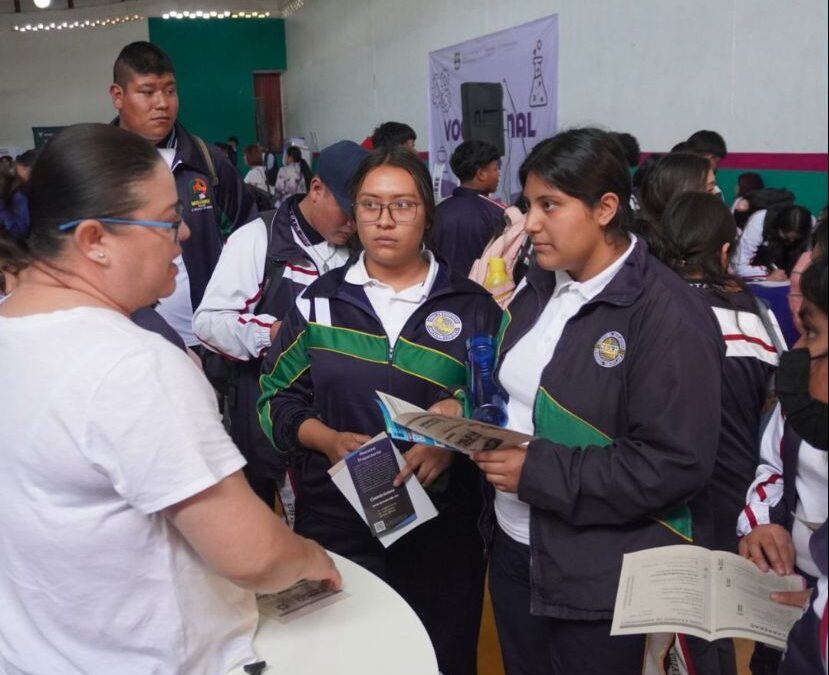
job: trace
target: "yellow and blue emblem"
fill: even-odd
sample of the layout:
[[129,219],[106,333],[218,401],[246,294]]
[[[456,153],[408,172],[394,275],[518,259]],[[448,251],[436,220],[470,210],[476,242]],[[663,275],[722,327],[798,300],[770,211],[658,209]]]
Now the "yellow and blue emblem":
[[430,336],[439,341],[444,342],[452,341],[460,335],[462,328],[462,323],[460,317],[453,313],[447,311],[439,310],[430,314],[425,321],[425,327]]
[[600,337],[598,341],[594,344],[593,351],[594,358],[597,364],[605,368],[611,368],[616,366],[624,360],[626,351],[626,342],[623,336],[618,332],[612,331],[606,333]]

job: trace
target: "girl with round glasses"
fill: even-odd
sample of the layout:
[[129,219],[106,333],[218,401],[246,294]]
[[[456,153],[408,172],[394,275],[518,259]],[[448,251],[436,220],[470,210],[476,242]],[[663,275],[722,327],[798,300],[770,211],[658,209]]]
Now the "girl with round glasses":
[[441,672],[457,675],[476,674],[476,648],[482,601],[484,565],[483,541],[475,527],[481,506],[480,482],[474,465],[463,455],[431,446],[400,444],[407,464],[396,480],[401,482],[413,474],[423,484],[440,513],[384,549],[332,482],[326,470],[385,428],[375,391],[385,392],[424,408],[442,409],[444,391],[466,384],[466,339],[475,332],[496,333],[502,313],[483,287],[453,274],[427,247],[435,224],[435,208],[428,171],[415,154],[402,147],[376,151],[360,165],[353,182],[353,214],[362,251],[344,267],[325,274],[301,295],[266,358],[261,379],[260,420],[276,446],[291,453],[297,493],[295,530],[379,574],[408,601],[422,619],[435,647]]
[[222,673],[255,659],[251,643],[258,619],[254,592],[277,592],[304,578],[341,582],[332,562],[318,544],[294,535],[252,492],[241,473],[244,460],[223,429],[213,391],[196,366],[176,346],[130,322],[129,315],[174,290],[179,244],[190,232],[178,216],[178,198],[172,174],[154,146],[138,136],[113,126],[89,124],[66,128],[47,144],[32,170],[30,196],[31,230],[21,249],[0,244],[0,264],[12,259],[21,267],[18,286],[0,306],[0,407],[4,416],[0,431],[0,533],[0,671],[51,672]]

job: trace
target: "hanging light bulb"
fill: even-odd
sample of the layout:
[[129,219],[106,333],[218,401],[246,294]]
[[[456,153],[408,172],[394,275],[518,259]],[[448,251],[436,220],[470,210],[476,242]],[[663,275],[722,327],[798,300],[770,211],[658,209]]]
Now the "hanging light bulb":
[[50,6],[51,2],[51,0],[34,0],[34,3],[36,7],[40,9],[44,9]]

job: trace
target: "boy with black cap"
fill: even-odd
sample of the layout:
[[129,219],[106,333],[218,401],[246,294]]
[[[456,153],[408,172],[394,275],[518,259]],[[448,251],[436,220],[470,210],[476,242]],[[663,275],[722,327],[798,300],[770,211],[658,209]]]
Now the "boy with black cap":
[[260,360],[270,346],[286,313],[291,309],[297,296],[320,275],[345,263],[350,255],[346,244],[353,232],[349,185],[356,168],[368,152],[351,141],[343,140],[323,149],[320,154],[317,174],[312,180],[307,194],[292,195],[274,212],[270,212],[236,230],[228,239],[193,320],[194,332],[206,347],[232,361],[238,375],[229,405],[232,437],[248,461],[245,471],[252,488],[273,508],[277,479],[285,470],[275,463],[276,454],[259,427],[256,412]]

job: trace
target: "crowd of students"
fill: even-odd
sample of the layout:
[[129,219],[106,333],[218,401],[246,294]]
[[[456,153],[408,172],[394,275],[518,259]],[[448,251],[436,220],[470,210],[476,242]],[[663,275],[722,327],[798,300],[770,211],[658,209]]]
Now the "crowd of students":
[[[720,196],[715,173],[727,150],[718,133],[698,131],[665,156],[648,159],[631,179],[631,136],[589,128],[568,129],[536,144],[519,171],[525,240],[506,310],[467,274],[503,227],[504,205],[489,198],[500,176],[497,151],[480,141],[462,143],[450,162],[462,185],[439,205],[407,124],[378,126],[368,149],[346,139],[322,149],[313,176],[297,157],[287,168],[301,192],[283,195],[279,207],[259,214],[230,164],[178,123],[174,68],[157,46],[133,42],[118,56],[111,93],[119,116],[112,125],[84,124],[65,128],[41,150],[26,190],[25,234],[10,228],[0,240],[0,266],[9,283],[0,310],[0,367],[3,371],[0,494],[0,672],[221,673],[254,659],[255,592],[274,592],[304,578],[341,584],[328,548],[384,578],[413,608],[428,630],[443,675],[474,675],[486,570],[507,674],[640,673],[652,644],[643,636],[609,636],[623,553],[682,542],[734,551],[781,575],[798,570],[810,583],[806,593],[776,598],[806,608],[785,657],[758,648],[752,666],[754,673],[826,671],[827,363],[827,224],[790,200],[773,202],[767,188],[748,177],[732,213]],[[536,437],[530,444],[464,455],[421,444],[401,444],[406,464],[395,481],[419,480],[437,507],[438,516],[384,549],[334,486],[326,470],[385,428],[375,389],[451,416],[466,413],[467,338],[482,333],[497,338],[496,378],[507,398],[508,427]],[[772,312],[753,295],[735,256],[772,278],[791,277],[800,338],[788,351]],[[733,643],[682,639],[675,646],[692,673],[736,674]],[[279,495],[296,500],[291,528],[273,512]],[[748,260],[746,236],[759,228],[761,236]],[[206,373],[221,395],[229,436]],[[261,166],[253,148],[245,149],[251,167]]]

